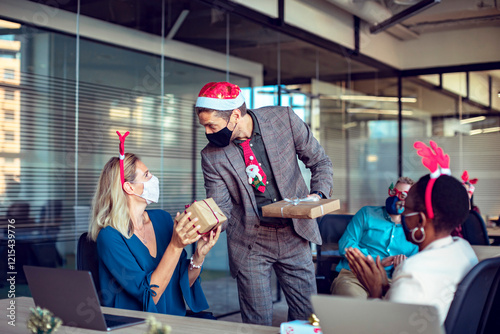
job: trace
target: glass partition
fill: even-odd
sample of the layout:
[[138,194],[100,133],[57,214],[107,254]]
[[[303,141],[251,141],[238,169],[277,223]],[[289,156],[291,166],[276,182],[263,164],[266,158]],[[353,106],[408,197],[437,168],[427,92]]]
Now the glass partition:
[[[150,207],[164,209],[173,215],[187,204],[206,197],[199,153],[208,142],[193,110],[197,94],[204,84],[211,81],[229,81],[239,85],[250,108],[272,105],[290,106],[309,126],[332,160],[334,168],[334,197],[341,200],[341,213],[354,213],[365,205],[383,205],[389,184],[397,179],[399,172],[415,179],[426,173],[412,146],[415,140],[436,140],[451,156],[453,174],[459,178],[464,169],[479,180],[474,200],[484,215],[498,215],[500,208],[495,191],[499,187],[500,70],[450,73],[435,73],[402,78],[402,88],[394,70],[390,76],[374,62],[361,63],[355,53],[340,47],[336,50],[318,47],[325,44],[295,38],[268,24],[242,17],[216,1],[211,5],[201,1],[164,0],[149,2],[112,1],[104,7],[101,2],[73,1],[48,2],[38,5],[58,8],[51,12],[53,20],[64,14],[63,32],[49,26],[35,26],[6,19],[0,20],[0,214],[3,233],[0,252],[6,258],[6,218],[16,217],[18,266],[25,264],[75,268],[76,240],[87,230],[91,201],[100,171],[109,158],[118,155],[118,141],[115,131],[132,131],[126,142],[126,151],[138,153],[152,172],[160,178],[160,202]],[[212,311],[217,316],[239,311],[235,280],[229,274],[225,232],[206,260],[201,278]],[[107,23],[117,35],[133,40],[135,45],[111,40],[100,42],[100,33],[86,20],[77,27],[77,20],[89,17]],[[240,69],[241,61],[262,67],[262,72],[253,77]],[[29,294],[19,269],[18,295]],[[70,33],[72,28],[96,32],[92,36]],[[179,57],[174,43],[182,43],[188,51]],[[401,94],[403,123],[399,123],[399,90]],[[191,60],[194,53],[202,54],[206,62]],[[310,172],[301,165],[306,182]]]
[[318,81],[312,82],[322,92],[319,96],[319,107],[321,111],[320,134],[322,142],[331,158],[334,164],[334,196],[340,198],[342,211],[355,214],[364,205],[382,205],[387,195],[387,189],[389,185],[397,180],[398,174],[397,162],[398,158],[398,116],[397,93],[395,85],[398,79],[376,79],[376,73],[373,80],[340,81],[334,84]]
[[[150,205],[150,209],[161,208],[174,215],[194,200],[204,198],[203,178],[199,164],[199,153],[206,143],[206,138],[194,115],[194,103],[198,92],[205,81],[226,81],[226,72],[172,59],[165,55],[150,54],[94,41],[65,34],[8,21],[1,21],[0,89],[1,121],[0,130],[0,216],[16,220],[16,259],[18,268],[25,264],[59,267],[75,268],[76,241],[88,228],[91,200],[101,169],[111,156],[118,156],[118,138],[115,131],[131,131],[126,143],[126,151],[137,153],[153,173],[159,177],[161,184],[159,204]],[[203,276],[205,284],[215,277],[228,276],[227,255],[224,237],[207,259]],[[252,86],[249,78],[231,73],[229,79],[245,88]],[[18,269],[18,295],[28,294],[22,269]],[[3,231],[1,250],[5,257],[7,232]],[[219,312],[228,311],[228,305],[220,303]],[[8,271],[2,268],[2,276]]]
[[414,90],[418,100],[417,104],[419,108],[418,113],[411,116],[404,116],[403,129],[403,169],[404,173],[416,178],[428,173],[413,149],[413,142],[434,140],[450,155],[452,175],[460,179],[464,170],[468,171],[471,178],[479,178],[473,200],[480,210],[485,219],[491,216],[497,216],[500,211],[500,206],[497,200],[496,191],[500,185],[499,172],[499,149],[497,144],[500,139],[500,121],[498,105],[499,98],[494,94],[499,81],[496,70],[485,72],[467,72],[443,74],[441,84],[438,79],[431,83],[427,77],[410,77],[404,79],[404,88]]

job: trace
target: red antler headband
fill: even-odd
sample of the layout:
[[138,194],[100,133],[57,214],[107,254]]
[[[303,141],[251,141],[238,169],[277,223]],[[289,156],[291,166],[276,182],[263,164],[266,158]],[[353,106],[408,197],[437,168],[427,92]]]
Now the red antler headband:
[[125,155],[124,148],[125,138],[129,135],[129,131],[128,131],[122,136],[119,131],[116,131],[117,135],[118,134],[120,142],[119,150],[120,154],[119,159],[120,157],[120,171],[121,183],[123,187],[123,185],[125,181],[124,174],[124,161]]
[[[430,179],[426,187],[425,196],[425,204],[428,218],[432,219],[434,216],[432,205],[432,192],[433,186],[438,177],[444,174],[451,175],[451,171],[449,167],[450,158],[448,154],[444,154],[443,150],[432,140],[430,142],[430,148],[422,142],[414,142],[414,148],[417,149],[417,154],[422,157],[422,164],[430,170]],[[441,166],[440,170],[438,166]]]
[[469,179],[469,175],[467,170],[465,170],[462,175],[462,177],[461,177],[464,185],[467,184],[469,184],[469,191],[472,195],[474,193],[475,189],[475,188],[473,185],[477,183],[478,179],[477,178],[471,179]]

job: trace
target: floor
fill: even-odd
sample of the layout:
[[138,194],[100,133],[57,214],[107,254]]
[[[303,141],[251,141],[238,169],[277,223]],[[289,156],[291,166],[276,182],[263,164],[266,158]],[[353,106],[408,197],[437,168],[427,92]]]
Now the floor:
[[[241,313],[237,312],[239,308],[236,280],[230,277],[224,277],[202,282],[203,290],[206,296],[210,306],[209,311],[214,313],[218,320],[242,323]],[[281,293],[281,301],[277,301],[276,289],[273,289],[273,299],[275,302],[273,305],[273,321],[272,325],[279,327],[282,322],[286,322],[287,320],[288,307],[285,299],[283,293]],[[273,276],[273,288],[277,285]],[[233,313],[225,316],[220,316],[229,313]]]
[[[283,296],[281,301],[273,304],[273,321],[272,326],[279,327],[282,323],[287,321],[288,306]],[[241,323],[242,321],[240,312],[236,314],[220,318],[217,320],[235,322]]]

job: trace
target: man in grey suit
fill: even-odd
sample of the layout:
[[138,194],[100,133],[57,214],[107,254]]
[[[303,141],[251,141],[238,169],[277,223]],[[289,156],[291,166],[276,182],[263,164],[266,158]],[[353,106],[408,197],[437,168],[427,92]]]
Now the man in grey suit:
[[[332,195],[333,179],[333,170],[331,161],[306,124],[288,107],[266,107],[248,111],[239,86],[224,82],[206,84],[200,92],[195,106],[200,124],[204,127],[209,143],[201,152],[206,191],[208,197],[213,197],[228,219],[223,228],[227,232],[229,260],[231,275],[237,279],[240,306],[243,322],[267,325],[272,325],[271,269],[274,269],[285,295],[289,309],[288,314],[289,320],[308,318],[312,311],[310,295],[316,292],[315,274],[309,242],[322,244],[316,220],[312,219],[291,219],[262,217],[262,206],[287,198],[313,196],[328,198]],[[297,157],[312,171],[310,192],[299,168]]]

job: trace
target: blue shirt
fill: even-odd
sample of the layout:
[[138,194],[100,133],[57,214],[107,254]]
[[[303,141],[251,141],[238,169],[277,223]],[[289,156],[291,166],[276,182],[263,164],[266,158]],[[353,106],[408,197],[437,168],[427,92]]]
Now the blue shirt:
[[[378,255],[382,259],[389,256],[403,254],[408,257],[417,253],[418,249],[417,245],[410,243],[406,239],[402,225],[394,223],[384,207],[376,206],[365,206],[358,211],[352,218],[339,242],[339,253],[345,257],[345,249],[351,247],[359,249],[365,256],[370,255],[375,259]],[[344,257],[336,267],[338,273],[342,269],[350,270],[348,262]],[[393,265],[385,268],[389,278],[392,276]]]
[[206,300],[200,284],[200,278],[190,287],[188,274],[189,260],[184,249],[168,285],[156,305],[153,300],[155,293],[151,288],[150,277],[161,260],[172,237],[173,229],[173,221],[169,213],[162,210],[147,211],[152,222],[155,234],[157,246],[156,258],[151,256],[148,249],[137,236],[133,235],[128,239],[111,226],[107,226],[98,233],[97,246],[99,258],[99,273],[103,306],[183,316],[186,312],[185,302],[193,312],[199,312],[208,308],[208,304]]

